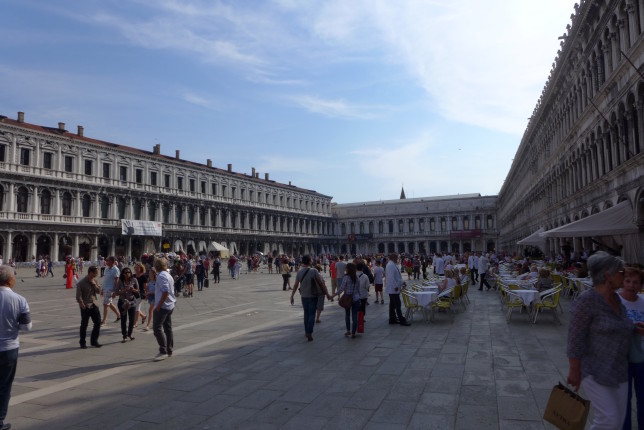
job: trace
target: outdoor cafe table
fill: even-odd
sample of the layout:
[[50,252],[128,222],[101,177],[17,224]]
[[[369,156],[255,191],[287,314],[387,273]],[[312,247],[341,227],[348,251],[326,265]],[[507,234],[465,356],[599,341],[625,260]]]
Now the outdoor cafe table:
[[411,293],[415,298],[420,306],[426,307],[436,300],[436,298],[438,295],[438,290],[434,291],[416,291]]
[[436,285],[420,285],[422,286],[417,286],[416,288],[421,291],[438,291],[438,286]]
[[511,290],[511,292],[517,295],[522,301],[526,306],[530,306],[534,302],[539,301],[539,291],[530,289],[518,289],[516,290]]

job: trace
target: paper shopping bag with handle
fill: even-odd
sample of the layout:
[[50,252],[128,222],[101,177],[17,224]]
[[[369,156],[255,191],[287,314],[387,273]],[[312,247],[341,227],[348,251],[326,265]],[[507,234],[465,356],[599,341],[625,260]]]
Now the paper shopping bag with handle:
[[590,401],[583,398],[562,384],[563,383],[559,383],[553,388],[546,407],[543,418],[554,425],[559,429],[564,430],[584,430],[590,407]]

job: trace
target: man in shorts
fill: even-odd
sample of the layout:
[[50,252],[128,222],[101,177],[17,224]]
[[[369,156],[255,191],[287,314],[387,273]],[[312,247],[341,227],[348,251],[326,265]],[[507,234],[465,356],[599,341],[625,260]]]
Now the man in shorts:
[[103,319],[101,325],[103,326],[107,324],[108,307],[118,316],[114,322],[118,322],[120,319],[120,314],[117,308],[112,302],[112,295],[117,282],[119,281],[120,271],[115,265],[116,260],[114,256],[109,256],[106,260],[106,267],[104,279],[101,292],[103,299],[103,304],[104,308]]
[[375,291],[376,295],[375,304],[379,303],[378,300],[378,295],[380,295],[380,304],[384,304],[383,288],[385,271],[382,267],[381,261],[378,258],[375,263],[375,267],[373,271]]

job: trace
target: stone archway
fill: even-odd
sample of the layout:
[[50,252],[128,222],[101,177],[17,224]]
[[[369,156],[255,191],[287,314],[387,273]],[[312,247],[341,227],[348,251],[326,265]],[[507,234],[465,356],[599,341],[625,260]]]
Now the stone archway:
[[82,257],[85,261],[89,261],[91,258],[91,247],[92,247],[90,238],[86,236],[80,236],[79,239],[79,253],[78,257]]
[[13,242],[13,253],[12,258],[15,263],[22,262],[27,262],[29,257],[29,240],[26,235],[19,234],[14,237]]
[[109,255],[109,250],[110,242],[106,235],[104,235],[99,237],[98,242],[98,254],[104,258],[108,257]]
[[37,238],[36,247],[36,253],[37,257],[43,257],[51,255],[51,247],[52,241],[50,237],[46,235],[41,235]]
[[59,238],[58,249],[58,256],[57,261],[65,261],[67,256],[70,256],[72,252],[72,247],[73,241],[71,237],[67,235],[65,235]]

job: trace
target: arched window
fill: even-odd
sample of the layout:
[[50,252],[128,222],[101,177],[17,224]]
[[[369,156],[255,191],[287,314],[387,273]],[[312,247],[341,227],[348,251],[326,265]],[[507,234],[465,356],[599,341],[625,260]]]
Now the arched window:
[[70,193],[68,192],[64,192],[62,198],[62,215],[67,216],[71,216],[72,212],[72,197]]
[[390,220],[388,223],[388,229],[389,233],[394,233],[394,224],[393,220]]
[[464,217],[463,221],[463,225],[465,230],[469,230],[470,228],[469,221],[469,217]]
[[414,232],[414,221],[411,217],[409,220],[408,218],[408,224],[409,232]]
[[380,234],[384,233],[384,225],[383,221],[379,221],[378,226],[378,231]]
[[182,223],[182,219],[183,209],[180,205],[176,205],[178,206],[175,206],[175,220],[176,224],[180,224]]
[[398,222],[398,231],[399,233],[403,232],[404,227],[404,223],[403,219],[399,219]]
[[124,198],[119,198],[118,203],[118,207],[117,205],[119,219],[125,219],[125,216],[126,202]]
[[430,218],[430,231],[435,231],[436,227],[435,222],[435,220],[432,216],[432,218]]
[[107,196],[102,196],[100,200],[101,218],[105,219],[109,218],[109,200]]
[[156,218],[157,206],[155,202],[149,202],[148,205],[148,213],[149,217],[148,219],[155,222]]
[[188,224],[193,225],[195,222],[195,208],[191,206],[188,206]]
[[440,222],[441,231],[445,231],[447,230],[446,223],[446,219],[445,217],[441,217]]
[[364,234],[365,233],[364,230],[364,224],[365,223],[361,222],[359,224],[359,232],[360,234]]
[[163,222],[167,224],[168,224],[170,220],[169,215],[170,217],[170,206],[168,205],[163,205]]
[[28,191],[25,187],[21,187],[18,189],[17,196],[17,212],[22,213],[26,213],[28,210]]
[[142,205],[141,200],[137,199],[135,201],[134,199],[133,209],[134,220],[139,220],[141,219],[142,209]]
[[88,218],[86,217],[90,217],[91,209],[91,199],[89,195],[85,194],[82,199],[82,216]]
[[340,227],[341,231],[341,235],[344,236],[346,235],[346,225],[343,223],[341,223]]
[[487,218],[487,229],[492,229],[493,227],[493,219],[492,215],[488,215]]
[[369,233],[372,234],[374,233],[374,224],[373,222],[369,222]]
[[355,233],[355,225],[352,221],[350,224],[350,233],[353,234]]
[[475,229],[481,229],[481,218],[478,214],[475,218]]
[[43,214],[47,214],[45,215],[51,214],[51,193],[47,189],[43,190],[41,194],[40,209],[40,213]]

